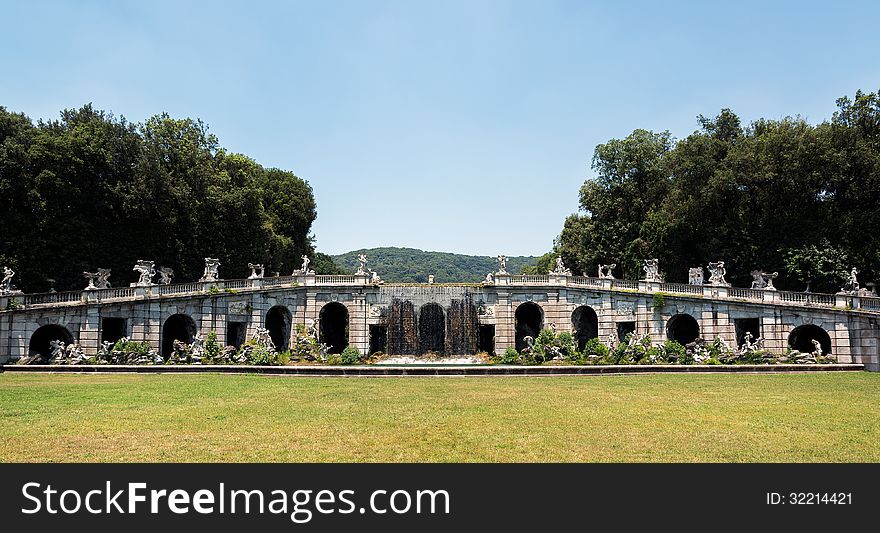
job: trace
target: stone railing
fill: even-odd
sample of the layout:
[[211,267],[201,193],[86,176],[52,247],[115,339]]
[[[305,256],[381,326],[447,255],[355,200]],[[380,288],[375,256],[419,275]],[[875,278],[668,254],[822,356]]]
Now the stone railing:
[[341,285],[356,284],[358,283],[356,279],[359,276],[351,275],[315,275],[315,283],[318,285]]
[[755,301],[762,301],[764,298],[764,293],[767,291],[743,288],[730,287],[727,289],[728,297],[738,299],[743,299]]
[[602,281],[606,281],[610,287],[610,281],[604,280],[602,278],[598,278],[581,276],[573,276],[568,279],[568,284],[574,286],[580,286],[600,288],[606,287],[605,286]]
[[630,280],[614,279],[612,285],[614,288],[626,290],[639,290],[639,282]]
[[292,285],[296,284],[296,276],[278,276],[280,277],[264,278],[262,279],[262,283],[263,287],[274,287]]
[[660,291],[663,292],[683,294],[687,294],[704,295],[703,285],[696,285],[673,283],[660,283]]
[[549,275],[510,275],[510,284],[549,284]]
[[880,311],[880,298],[874,297],[861,297],[859,307],[862,309],[874,311]]

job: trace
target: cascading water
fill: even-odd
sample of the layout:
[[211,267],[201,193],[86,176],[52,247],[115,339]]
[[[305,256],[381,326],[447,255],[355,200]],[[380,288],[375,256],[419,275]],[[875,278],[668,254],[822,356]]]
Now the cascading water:
[[477,309],[471,298],[468,296],[463,299],[453,299],[448,311],[448,332],[446,340],[446,348],[448,354],[476,354],[478,350],[479,330],[479,319]]
[[389,354],[398,355],[415,355],[419,353],[419,345],[415,325],[415,315],[413,303],[409,301],[394,299],[389,306],[388,313],[387,348]]

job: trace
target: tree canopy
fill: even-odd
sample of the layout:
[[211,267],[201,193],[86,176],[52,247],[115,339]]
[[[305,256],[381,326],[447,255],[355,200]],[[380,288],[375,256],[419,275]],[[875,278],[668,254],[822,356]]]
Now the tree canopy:
[[812,290],[837,291],[851,265],[858,268],[864,281],[874,280],[880,269],[880,93],[859,93],[839,99],[834,117],[815,126],[796,116],[775,120],[760,119],[745,127],[729,108],[710,118],[698,116],[699,130],[677,143],[668,132],[635,131],[624,139],[613,139],[596,147],[592,163],[597,177],[586,181],[580,191],[580,212],[567,218],[552,251],[577,273],[594,275],[598,264],[618,263],[616,275],[634,279],[642,275],[640,260],[657,256],[668,281],[686,282],[688,268],[724,259],[729,281],[748,287],[751,270],[779,271],[778,287],[802,291],[809,282]]
[[[288,274],[299,265],[301,254],[315,254],[310,229],[317,213],[311,185],[288,171],[263,167],[246,156],[226,151],[201,120],[176,119],[162,113],[138,125],[87,105],[77,109],[62,111],[60,120],[32,122],[27,116],[0,108],[0,197],[4,212],[0,219],[0,265],[7,264],[17,271],[16,285],[29,292],[83,288],[83,271],[111,267],[113,286],[126,286],[138,276],[131,269],[137,259],[151,260],[175,270],[175,281],[193,281],[202,275],[205,257],[220,258],[220,274],[226,278],[245,277],[249,272],[247,263],[264,263],[267,274],[277,271]],[[333,271],[335,267],[326,257],[312,265]]]

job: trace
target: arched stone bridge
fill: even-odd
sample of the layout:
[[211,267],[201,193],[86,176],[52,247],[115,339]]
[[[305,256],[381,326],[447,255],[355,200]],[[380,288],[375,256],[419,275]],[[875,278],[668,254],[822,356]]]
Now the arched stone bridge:
[[0,296],[0,363],[10,362],[30,353],[47,351],[51,339],[80,343],[88,355],[96,352],[102,341],[114,341],[124,336],[146,342],[167,355],[175,339],[186,341],[214,330],[221,343],[239,345],[260,327],[268,328],[277,346],[287,346],[297,324],[318,329],[321,340],[339,351],[349,343],[365,353],[379,351],[398,354],[499,352],[552,324],[560,331],[572,331],[582,345],[589,338],[623,337],[626,333],[649,334],[656,344],[671,338],[687,343],[698,336],[709,340],[719,336],[731,344],[740,343],[746,331],[765,339],[765,348],[781,353],[788,347],[812,352],[814,338],[841,363],[863,363],[869,370],[880,371],[880,298],[757,290],[705,285],[690,285],[558,275],[496,275],[492,284],[372,284],[369,275],[308,275],[27,295]]

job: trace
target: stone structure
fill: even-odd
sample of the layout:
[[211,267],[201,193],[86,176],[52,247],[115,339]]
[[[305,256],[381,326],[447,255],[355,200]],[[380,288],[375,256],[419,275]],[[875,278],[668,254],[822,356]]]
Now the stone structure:
[[97,289],[108,289],[112,287],[109,280],[111,273],[111,269],[97,268],[97,277],[94,283]]
[[598,269],[598,277],[602,279],[615,279],[613,272],[614,268],[616,268],[617,264],[611,264],[605,265],[599,264]]
[[248,279],[260,279],[264,278],[264,264],[258,264],[248,263],[248,267],[251,269],[251,273]]
[[364,254],[359,254],[357,259],[358,261],[358,268],[355,275],[362,275],[366,273],[367,266],[367,256]]
[[659,261],[655,258],[643,260],[643,268],[645,275],[642,281],[652,282],[656,282],[658,283],[663,281],[662,276],[659,270]]
[[859,294],[859,285],[857,277],[858,273],[857,268],[852,268],[850,273],[849,278],[843,288],[842,287],[840,293],[853,294]]
[[205,259],[205,265],[203,277],[198,281],[203,282],[215,282],[219,280],[219,269],[220,263],[219,259],[206,257]]
[[161,267],[158,272],[160,277],[159,284],[162,285],[170,285],[171,281],[174,276],[174,272],[172,268],[168,267]]
[[557,257],[555,267],[550,273],[559,276],[569,276],[572,274],[570,269],[566,268],[561,257]]
[[689,269],[688,274],[688,283],[691,285],[703,285],[704,281],[704,273],[702,267],[694,267]]
[[[86,355],[96,355],[104,343],[125,337],[150,343],[154,351],[168,358],[176,341],[187,346],[214,331],[221,345],[238,344],[264,330],[280,352],[292,343],[298,326],[309,331],[319,343],[336,352],[351,344],[364,353],[380,351],[394,355],[414,355],[429,351],[454,355],[483,351],[499,353],[510,347],[526,348],[541,330],[555,324],[560,332],[571,331],[580,342],[590,338],[610,339],[615,343],[648,335],[656,345],[673,338],[684,345],[720,337],[733,347],[761,338],[765,348],[781,355],[788,347],[803,353],[815,352],[815,342],[840,363],[864,363],[870,370],[880,370],[880,299],[856,294],[830,295],[573,276],[546,276],[493,275],[494,283],[470,284],[399,285],[374,283],[374,275],[295,276],[153,286],[146,267],[144,285],[106,290],[0,296],[0,363],[43,354],[48,361],[54,342],[80,346]],[[662,306],[657,307],[655,292],[663,292]]]
[[716,262],[710,262],[707,267],[710,273],[709,284],[713,286],[729,286],[725,278],[726,272],[724,261],[720,261]]
[[142,260],[138,260],[132,270],[139,272],[139,280],[133,286],[147,287],[153,285],[152,279],[156,274],[154,261]]
[[503,255],[498,255],[496,259],[498,263],[498,267],[497,274],[508,274],[506,270],[507,256]]
[[5,266],[3,268],[3,276],[1,281],[0,279],[0,296],[16,294],[20,293],[20,291],[17,291],[12,283],[12,279],[16,273],[10,268]]
[[753,270],[751,273],[753,280],[751,285],[751,289],[762,290],[777,290],[773,285],[773,281],[778,275],[777,271],[769,274],[761,270]]

